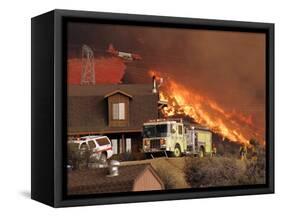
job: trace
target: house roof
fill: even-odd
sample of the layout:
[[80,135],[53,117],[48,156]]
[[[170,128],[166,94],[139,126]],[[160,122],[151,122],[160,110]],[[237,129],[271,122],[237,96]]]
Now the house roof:
[[107,193],[121,192],[125,192],[132,191],[134,187],[134,183],[143,175],[146,170],[149,170],[155,178],[159,183],[160,185],[164,187],[164,184],[150,164],[139,164],[135,165],[127,165],[119,167],[119,176],[108,177],[108,168],[102,168],[89,170],[71,171],[68,174],[68,195],[86,194]]
[[118,89],[118,90],[113,91],[105,95],[104,98],[107,98],[111,96],[119,93],[130,98],[132,98],[132,96],[123,91],[122,91]]
[[83,85],[85,86],[77,85],[68,85],[68,96],[104,96],[109,93],[116,91],[116,90],[121,91],[132,96],[147,95],[153,95],[152,90],[152,85],[150,84],[104,84],[106,85],[100,84],[96,84],[98,85]]
[[[100,134],[126,132],[141,132],[143,123],[151,119],[156,119],[158,116],[158,98],[157,94],[152,94],[151,84],[123,84],[119,85],[116,84],[112,85],[95,85],[91,86],[71,85],[68,86],[68,135],[85,134],[85,135],[92,134]],[[114,93],[116,91],[121,91],[131,96],[132,98],[129,105],[129,126],[125,127],[109,127],[108,122],[108,105],[107,101],[104,97],[110,93]]]

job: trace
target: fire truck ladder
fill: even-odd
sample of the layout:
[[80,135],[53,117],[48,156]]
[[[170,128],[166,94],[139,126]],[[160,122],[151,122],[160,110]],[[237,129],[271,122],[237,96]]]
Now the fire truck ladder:
[[87,45],[84,44],[82,47],[82,71],[80,84],[83,85],[88,85],[95,84],[95,77],[94,58],[94,53],[92,49]]

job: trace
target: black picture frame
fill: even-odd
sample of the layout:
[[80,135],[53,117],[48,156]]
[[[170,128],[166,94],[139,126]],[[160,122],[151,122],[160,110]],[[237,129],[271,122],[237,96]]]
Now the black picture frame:
[[[170,17],[136,15],[66,10],[54,10],[42,15],[32,18],[31,41],[32,60],[31,69],[32,87],[31,85],[32,99],[31,111],[32,117],[31,170],[32,174],[31,181],[31,198],[54,207],[61,207],[87,205],[139,202],[197,198],[261,194],[274,193],[274,24],[270,23],[241,22],[235,21],[213,20]],[[67,197],[65,193],[66,171],[64,165],[66,148],[62,145],[66,142],[66,64],[66,38],[65,27],[67,21],[81,21],[107,23],[118,23],[134,25],[164,26],[168,27],[219,30],[251,32],[262,32],[266,34],[266,135],[267,146],[266,153],[266,185],[207,188],[153,192],[124,193],[101,195],[95,195],[79,197]]]

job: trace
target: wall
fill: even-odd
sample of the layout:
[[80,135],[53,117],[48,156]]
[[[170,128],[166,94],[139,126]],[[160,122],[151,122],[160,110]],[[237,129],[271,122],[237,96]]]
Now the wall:
[[164,188],[164,184],[161,184],[150,169],[148,169],[144,172],[143,172],[141,176],[135,181],[133,191],[144,191],[159,190],[163,190]]
[[[2,150],[0,159],[1,165],[1,177],[0,182],[1,190],[0,205],[0,216],[16,216],[28,214],[30,216],[104,216],[142,216],[146,215],[153,216],[164,216],[187,215],[187,211],[190,216],[249,216],[277,216],[271,214],[280,213],[280,173],[281,158],[276,158],[276,195],[268,195],[233,197],[193,200],[169,201],[163,202],[131,204],[63,209],[52,209],[46,206],[30,200],[30,88],[30,18],[55,8],[119,12],[130,13],[163,15],[204,18],[268,22],[276,22],[276,83],[281,84],[280,67],[280,55],[281,49],[280,45],[281,31],[280,27],[281,21],[279,0],[255,1],[235,0],[229,1],[222,0],[204,1],[200,0],[188,1],[176,0],[172,1],[130,0],[122,1],[106,0],[100,1],[88,0],[82,1],[64,0],[58,1],[54,0],[42,1],[31,0],[19,1],[12,0],[8,1],[3,0],[0,4],[2,10],[0,14],[1,30],[0,38],[1,48],[1,86],[1,106],[0,119]],[[276,133],[281,131],[281,115],[279,111],[276,115]],[[281,134],[276,134],[276,153],[280,153]],[[279,96],[276,102],[276,111],[281,110],[281,101]],[[281,85],[275,87],[277,97],[281,91]]]

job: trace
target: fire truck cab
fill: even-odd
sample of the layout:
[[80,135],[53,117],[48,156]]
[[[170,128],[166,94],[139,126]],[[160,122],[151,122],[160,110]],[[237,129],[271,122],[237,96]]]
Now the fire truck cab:
[[143,124],[143,151],[146,153],[150,153],[162,151],[172,153],[173,156],[178,157],[182,156],[183,154],[190,155],[197,155],[201,157],[207,154],[212,154],[212,133],[208,129],[204,128],[200,128],[184,124],[182,119],[155,119],[157,120],[152,120]]
[[179,157],[186,148],[184,147],[186,143],[186,137],[184,134],[184,124],[180,121],[172,120],[158,119],[156,120],[152,120],[148,122],[143,124],[143,148],[144,152],[152,152],[165,151],[172,152],[175,156]]

